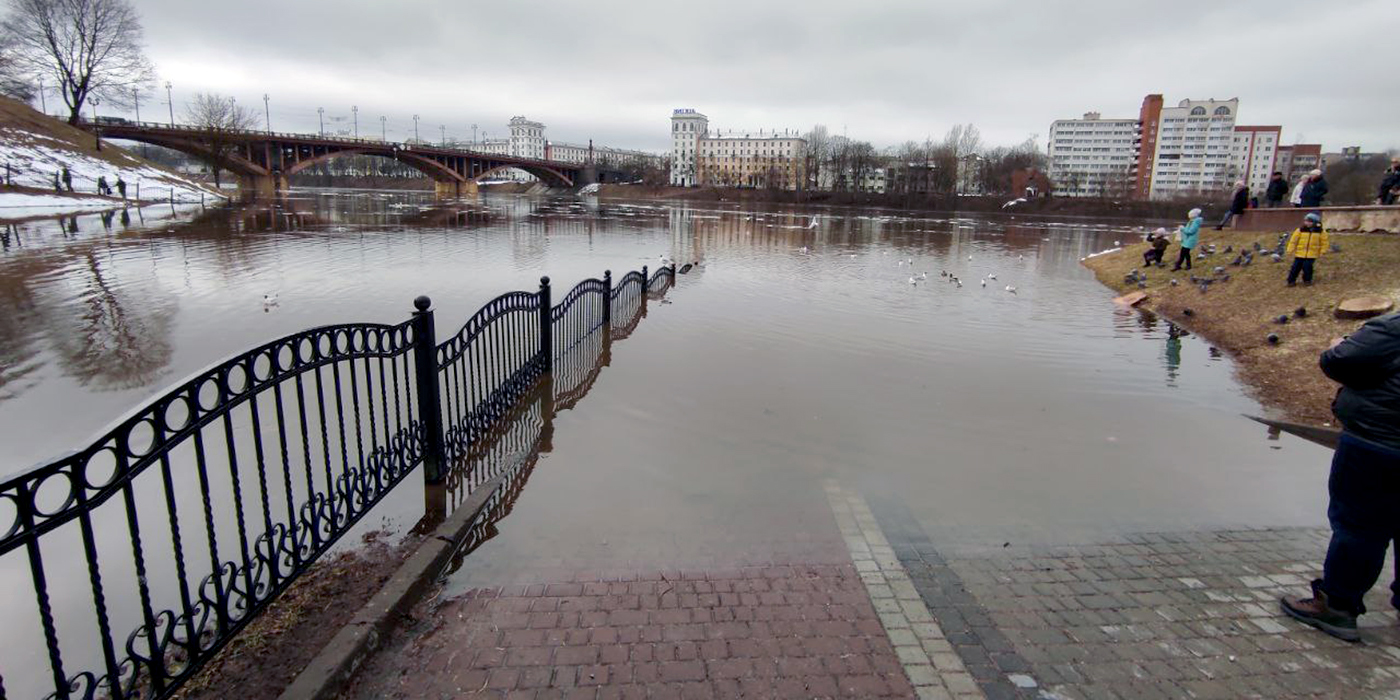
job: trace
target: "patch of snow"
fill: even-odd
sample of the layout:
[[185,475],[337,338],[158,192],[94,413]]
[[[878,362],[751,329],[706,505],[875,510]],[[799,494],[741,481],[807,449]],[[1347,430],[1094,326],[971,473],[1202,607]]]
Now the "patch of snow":
[[1095,257],[1120,251],[1123,249],[1120,247],[1115,247],[1109,249],[1089,254],[1080,260],[1086,260]]
[[34,194],[11,192],[0,192],[0,218],[13,219],[72,212],[98,211],[119,208],[123,205],[119,200],[65,197],[57,195]]
[[584,186],[579,190],[578,194],[583,195],[590,195],[597,194],[600,189],[600,184],[596,183],[592,183]]
[[199,201],[203,198],[224,197],[214,190],[150,165],[120,166],[83,153],[66,150],[61,143],[47,136],[12,127],[0,127],[0,161],[8,165],[12,184],[44,189],[53,189],[55,175],[65,166],[70,170],[74,191],[96,194],[98,177],[105,177],[108,185],[114,188],[118,176],[128,184],[127,197],[136,198],[138,186],[142,200]]

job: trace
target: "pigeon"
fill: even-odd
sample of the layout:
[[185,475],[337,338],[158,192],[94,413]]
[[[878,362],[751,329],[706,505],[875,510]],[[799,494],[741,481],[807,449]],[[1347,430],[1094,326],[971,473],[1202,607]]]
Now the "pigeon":
[[1184,308],[1182,312],[1184,316],[1190,317],[1194,315],[1194,311],[1190,308]]
[[1173,286],[1178,286],[1179,284],[1178,280],[1174,278],[1170,280],[1170,284]]
[[1233,252],[1233,247],[1232,245],[1228,245],[1225,249],[1224,251],[1225,253],[1229,253]]
[[1274,319],[1274,322],[1281,325],[1289,322],[1289,315],[1280,315]]
[[1243,256],[1238,256],[1229,264],[1232,266],[1240,266],[1243,260]]
[[1341,246],[1333,242],[1330,246],[1330,252],[1334,253],[1338,253],[1342,252]]
[[1269,333],[1266,337],[1267,342],[1272,345],[1277,345],[1280,341],[1280,337],[1275,333]]
[[1257,241],[1253,243],[1253,250],[1256,252],[1260,252],[1262,249],[1262,245]]
[[1294,315],[1299,318],[1303,318],[1307,316],[1307,309],[1304,307],[1300,307],[1294,311]]
[[1282,261],[1282,257],[1279,253],[1275,253],[1271,255],[1271,260],[1276,263],[1280,262]]
[[1146,289],[1148,284],[1144,281],[1139,281],[1137,285],[1139,289]]
[[1208,285],[1204,283],[1203,283],[1199,285],[1200,293],[1205,294],[1208,290]]
[[1213,270],[1213,274],[1217,275],[1224,274],[1225,268],[1221,266],[1216,266]]

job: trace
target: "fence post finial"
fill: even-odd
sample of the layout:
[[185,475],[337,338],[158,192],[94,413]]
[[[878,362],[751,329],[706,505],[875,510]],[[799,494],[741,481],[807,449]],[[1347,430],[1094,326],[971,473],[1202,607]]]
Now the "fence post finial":
[[540,340],[539,359],[541,371],[544,375],[552,374],[553,345],[552,338],[552,309],[550,279],[547,275],[540,278],[540,288],[538,293],[539,311],[539,336]]
[[603,323],[605,327],[611,324],[612,291],[613,287],[612,282],[612,274],[610,270],[605,270],[604,277],[603,312]]

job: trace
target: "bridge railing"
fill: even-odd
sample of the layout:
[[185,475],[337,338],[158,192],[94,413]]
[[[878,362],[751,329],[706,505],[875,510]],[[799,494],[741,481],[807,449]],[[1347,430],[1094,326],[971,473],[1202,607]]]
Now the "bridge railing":
[[249,129],[215,129],[194,125],[165,122],[126,120],[117,121],[80,119],[78,124],[85,128],[109,132],[111,138],[122,138],[119,133],[124,129],[131,129],[178,134],[193,137],[207,136],[214,131],[224,137],[234,137],[246,139],[263,139],[325,142],[360,147],[390,148],[409,153],[467,156],[536,165],[575,167],[584,164],[579,162],[537,159],[465,148],[435,145],[425,142],[391,141],[361,137]]
[[483,306],[453,335],[439,344],[430,299],[419,297],[413,318],[395,325],[356,323],[313,328],[255,347],[194,375],[122,419],[82,450],[0,482],[0,581],[10,593],[0,605],[0,621],[8,626],[6,654],[0,655],[0,697],[168,698],[421,464],[425,483],[449,482],[457,500],[494,474],[462,473],[460,467],[546,384],[551,397],[586,390],[597,370],[600,337],[610,336],[616,319],[630,332],[645,311],[645,294],[670,286],[674,266],[647,280],[645,272],[629,272],[613,290],[610,275],[583,281],[553,305],[548,277],[535,292],[506,293]]

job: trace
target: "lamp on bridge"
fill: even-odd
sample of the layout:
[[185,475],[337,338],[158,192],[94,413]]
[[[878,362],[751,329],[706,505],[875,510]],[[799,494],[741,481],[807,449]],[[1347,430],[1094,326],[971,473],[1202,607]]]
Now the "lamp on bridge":
[[320,125],[319,130],[321,136],[323,139],[325,135],[324,128],[324,111],[325,111],[323,107],[318,107],[318,116]]
[[271,135],[270,120],[269,95],[265,93],[263,97],[265,105],[266,131]]
[[354,127],[354,137],[358,140],[358,106],[352,105],[352,111]]
[[170,117],[170,125],[173,129],[174,124],[173,111],[173,102],[171,95],[172,84],[170,81],[166,81],[164,86],[167,91],[167,101]]
[[387,142],[386,117],[381,115],[380,119],[381,123],[381,135],[382,141]]
[[418,124],[420,117],[417,113],[412,116],[414,123],[414,141],[416,145],[420,140],[419,132],[418,128]]

